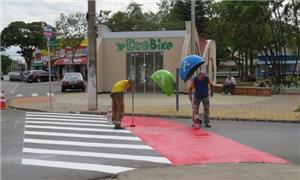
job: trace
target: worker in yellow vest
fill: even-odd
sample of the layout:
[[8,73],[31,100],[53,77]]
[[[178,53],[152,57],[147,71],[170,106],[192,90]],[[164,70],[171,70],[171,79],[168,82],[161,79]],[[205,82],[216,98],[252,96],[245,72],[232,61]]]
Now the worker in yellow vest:
[[121,126],[122,119],[124,115],[124,107],[125,109],[124,102],[124,93],[128,90],[132,88],[133,82],[132,80],[121,80],[119,81],[113,85],[111,92],[112,104],[112,120],[115,126],[114,128],[117,129],[123,129],[125,128]]

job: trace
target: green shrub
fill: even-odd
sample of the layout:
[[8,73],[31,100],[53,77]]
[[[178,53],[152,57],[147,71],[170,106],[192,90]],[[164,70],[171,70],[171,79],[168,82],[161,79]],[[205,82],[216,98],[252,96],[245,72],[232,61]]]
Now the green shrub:
[[300,112],[300,106],[294,111],[296,112]]

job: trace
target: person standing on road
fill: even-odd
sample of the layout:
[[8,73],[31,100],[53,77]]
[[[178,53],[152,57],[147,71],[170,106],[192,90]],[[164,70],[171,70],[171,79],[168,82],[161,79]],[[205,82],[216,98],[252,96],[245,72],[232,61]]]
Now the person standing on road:
[[[200,72],[197,76],[193,78],[189,88],[189,98],[193,106],[193,111],[197,113],[198,115],[200,103],[202,102],[204,109],[204,119],[205,127],[211,127],[210,123],[209,114],[210,103],[209,96],[209,87],[207,86],[210,86],[210,95],[212,98],[213,94],[213,85],[210,79],[206,76],[205,72]],[[192,95],[193,93],[193,97]]]
[[119,81],[113,85],[111,93],[112,103],[112,120],[115,126],[114,129],[123,129],[125,128],[121,126],[122,119],[124,115],[124,107],[125,109],[124,100],[124,94],[129,88],[130,90],[134,82],[131,80],[121,80]]

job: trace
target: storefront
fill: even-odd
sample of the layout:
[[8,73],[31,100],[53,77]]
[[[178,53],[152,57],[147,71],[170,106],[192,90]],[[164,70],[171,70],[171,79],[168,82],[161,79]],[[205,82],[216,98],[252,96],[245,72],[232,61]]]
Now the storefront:
[[55,62],[54,64],[56,68],[56,74],[59,79],[62,79],[64,74],[69,71],[72,72],[80,72],[82,75],[84,79],[86,79],[87,73],[87,56],[81,56],[79,57],[74,57],[73,62],[72,60],[69,56],[68,58],[66,57],[58,58]]
[[[151,79],[151,75],[156,71],[160,69],[164,69],[170,71],[176,78],[176,69],[180,66],[182,58],[185,54],[189,54],[188,49],[187,34],[188,34],[186,30],[180,31],[155,31],[133,32],[110,32],[106,26],[98,26],[97,53],[97,88],[98,92],[109,92],[114,83],[122,79],[130,78],[135,80],[136,84],[136,92],[153,93],[159,91]],[[180,81],[180,91],[186,91],[187,84]]]

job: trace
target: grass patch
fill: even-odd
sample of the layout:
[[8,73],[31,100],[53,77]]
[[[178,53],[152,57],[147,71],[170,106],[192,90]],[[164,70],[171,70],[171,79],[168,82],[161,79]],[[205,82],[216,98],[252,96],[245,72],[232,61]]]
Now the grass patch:
[[296,112],[300,112],[300,106],[294,111]]

